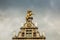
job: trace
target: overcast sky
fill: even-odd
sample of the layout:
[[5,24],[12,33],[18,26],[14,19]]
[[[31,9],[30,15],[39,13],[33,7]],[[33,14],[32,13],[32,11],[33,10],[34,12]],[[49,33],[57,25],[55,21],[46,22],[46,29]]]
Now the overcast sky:
[[12,40],[12,38],[14,35],[14,34],[18,35],[16,34],[20,31],[20,27],[21,27],[24,22],[25,24],[25,19],[26,11],[29,9],[33,11],[34,15],[33,14],[34,20],[33,19],[34,23],[37,23],[37,27],[40,28],[38,30],[40,33],[45,32],[46,36],[46,40],[60,40],[60,0],[0,0],[0,40]]

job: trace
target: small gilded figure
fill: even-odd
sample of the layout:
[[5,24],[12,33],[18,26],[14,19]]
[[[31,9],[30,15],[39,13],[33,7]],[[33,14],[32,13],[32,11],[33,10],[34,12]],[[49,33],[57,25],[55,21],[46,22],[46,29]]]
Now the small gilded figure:
[[33,11],[28,10],[27,13],[26,18],[27,20],[33,15],[32,12]]

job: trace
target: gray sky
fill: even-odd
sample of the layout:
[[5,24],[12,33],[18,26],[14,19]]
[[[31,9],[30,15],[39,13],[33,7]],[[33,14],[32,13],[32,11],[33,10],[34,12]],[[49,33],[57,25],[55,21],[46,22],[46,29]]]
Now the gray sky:
[[37,21],[37,26],[39,29],[38,28],[39,32],[43,33],[41,32],[45,32],[47,39],[45,40],[60,40],[60,0],[0,0],[0,40],[12,40],[12,38],[16,32],[16,36],[18,32],[19,32],[20,28],[21,27],[24,22],[25,24],[25,19],[26,11],[29,9],[33,11],[34,15],[33,14],[35,24]]

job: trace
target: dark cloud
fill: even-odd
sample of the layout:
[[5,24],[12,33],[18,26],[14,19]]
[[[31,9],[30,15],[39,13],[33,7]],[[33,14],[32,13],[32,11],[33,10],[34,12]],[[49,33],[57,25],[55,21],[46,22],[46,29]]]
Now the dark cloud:
[[0,4],[3,8],[6,7],[12,7],[10,6],[14,7],[18,7],[18,6],[26,8],[33,6],[38,8],[39,6],[39,8],[44,7],[50,6],[49,5],[50,0],[0,0]]

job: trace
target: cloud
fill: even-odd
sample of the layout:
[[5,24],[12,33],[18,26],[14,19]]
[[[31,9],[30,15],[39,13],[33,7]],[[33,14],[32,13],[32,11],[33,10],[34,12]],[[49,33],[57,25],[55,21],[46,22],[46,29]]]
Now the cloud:
[[[12,40],[12,38],[14,36],[13,34],[15,34],[16,33],[16,36],[20,30],[21,30],[19,29],[22,25],[20,25],[25,22],[25,15],[26,15],[26,10],[29,8],[33,11],[34,14],[33,16],[34,17],[34,22],[37,22],[37,26],[39,29],[38,29],[40,32],[45,32],[46,33],[46,37],[48,38],[46,40],[60,40],[59,36],[60,37],[60,10],[59,10],[60,7],[59,7],[60,5],[59,5],[60,1],[59,0],[46,0],[44,1],[44,0],[38,0],[37,2],[36,0],[30,1],[30,0],[29,1],[22,1],[22,0],[21,1],[18,1],[16,2],[16,0],[14,0],[12,1],[12,0],[9,0],[4,2],[2,1],[2,2],[0,1],[0,6],[1,6],[0,8],[0,40]],[[5,6],[7,7],[5,8]],[[3,3],[1,4],[1,3]],[[4,4],[4,3],[6,3]],[[2,6],[1,5],[2,5]],[[2,7],[2,8],[1,8]],[[51,7],[51,8],[50,8]]]
[[[46,34],[47,39],[45,40],[60,40],[59,36],[60,37],[59,29],[60,31],[60,24],[59,26],[60,22],[60,21],[59,17],[60,18],[59,14],[60,12],[51,11],[51,9],[47,9],[43,10],[45,9],[41,10],[41,13],[40,10],[36,10],[32,9],[34,14],[35,14],[34,17],[34,21],[37,22],[37,26],[39,28],[40,32],[45,32]],[[12,34],[16,33],[16,35],[17,35],[20,29],[19,28],[21,27],[21,23],[24,23],[25,21],[25,15],[26,11],[23,11],[26,9],[20,9],[22,10],[17,9],[13,10],[15,9],[8,9],[4,11],[0,11],[0,15],[1,13],[0,18],[0,27],[1,25],[0,32],[0,36],[1,34],[0,39],[3,40],[9,40],[7,39],[12,40],[12,38],[14,35]],[[37,21],[37,20],[38,20],[39,21]],[[6,36],[6,37],[5,38],[5,36]]]

